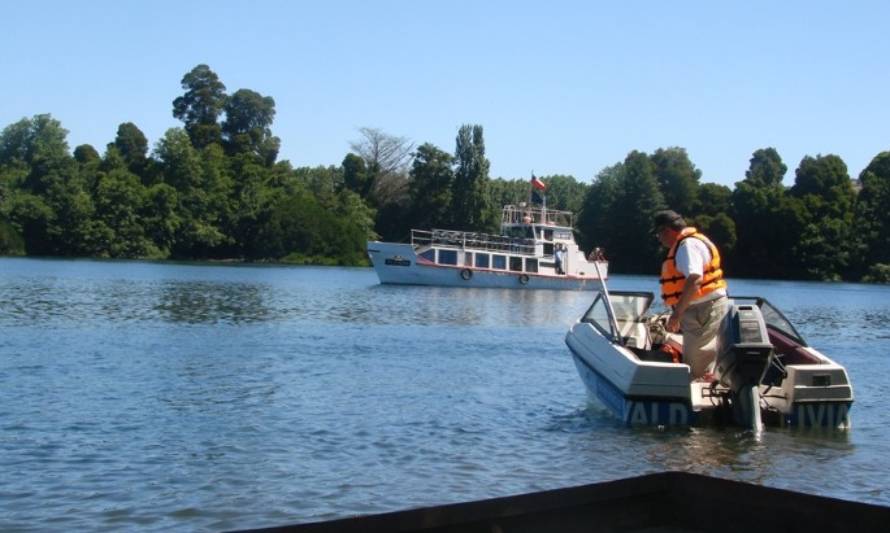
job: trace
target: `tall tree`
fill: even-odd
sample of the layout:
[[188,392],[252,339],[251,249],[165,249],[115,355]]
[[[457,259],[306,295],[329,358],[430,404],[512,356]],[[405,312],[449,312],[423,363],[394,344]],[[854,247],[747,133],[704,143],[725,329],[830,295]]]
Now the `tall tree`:
[[451,167],[453,156],[426,142],[417,149],[410,175],[411,179],[409,187],[411,202],[411,211],[410,222],[412,227],[423,228],[442,227],[450,223],[449,210],[451,203],[451,189],[454,178],[454,173]]
[[745,179],[737,183],[732,195],[732,217],[736,224],[737,240],[734,253],[728,255],[728,270],[736,276],[752,276],[774,278],[788,278],[796,268],[790,251],[805,222],[799,218],[800,211],[796,203],[786,197],[786,193],[781,183],[786,167],[778,153],[772,148],[755,150],[750,160]]
[[231,189],[231,181],[222,165],[224,160],[221,148],[217,145],[210,145],[201,153],[193,147],[186,132],[181,129],[169,129],[159,142],[156,151],[164,183],[176,189],[178,203],[177,212],[181,220],[177,228],[177,234],[172,252],[173,256],[186,258],[217,257],[219,249],[231,243],[231,239],[223,229],[227,221],[226,214],[228,193]]
[[274,165],[280,146],[280,139],[272,135],[271,127],[275,114],[275,103],[272,97],[265,97],[249,89],[240,89],[227,99],[224,107],[226,118],[222,125],[222,133],[228,154],[251,154],[267,166]]
[[650,157],[654,165],[656,178],[665,201],[670,208],[686,216],[692,216],[697,205],[698,190],[701,173],[690,160],[685,149],[677,146],[665,149],[660,148]]
[[371,187],[372,179],[368,172],[364,159],[354,153],[348,153],[344,158],[341,164],[343,171],[344,186],[363,198],[367,197]]
[[83,144],[76,147],[73,154],[76,161],[81,164],[86,164],[95,163],[100,160],[100,156],[97,150],[91,144]]
[[148,142],[142,131],[134,124],[130,122],[126,122],[119,125],[116,138],[113,144],[118,150],[126,163],[129,171],[137,176],[141,176],[146,171],[148,148]]
[[452,200],[450,210],[452,212],[454,228],[475,231],[493,230],[494,222],[490,217],[490,208],[488,190],[488,175],[490,164],[486,157],[482,125],[463,125],[459,130],[456,140],[455,158],[456,168],[452,191]]
[[861,190],[858,195],[855,208],[854,226],[859,237],[855,265],[857,277],[865,273],[869,267],[881,264],[890,265],[890,193],[890,151],[878,153],[860,175]]
[[753,154],[749,162],[749,168],[746,172],[745,177],[746,182],[751,185],[756,187],[769,186],[780,186],[787,171],[787,167],[783,162],[776,149],[771,147],[756,150]]
[[217,75],[205,64],[199,64],[183,77],[181,81],[182,88],[186,90],[185,94],[175,99],[173,103],[173,116],[183,121],[187,132],[192,143],[196,148],[200,149],[212,143],[221,143],[221,130],[218,119],[224,108],[226,101],[225,85],[220,81]]
[[816,157],[804,156],[796,172],[795,184],[790,190],[790,194],[801,202],[804,209],[805,226],[793,250],[798,266],[810,279],[839,279],[846,274],[850,265],[855,243],[852,239],[853,205],[855,194],[845,163],[836,154]]
[[645,153],[633,151],[626,157],[619,192],[609,210],[612,228],[609,245],[606,249],[618,272],[641,273],[649,274],[657,271],[660,261],[659,244],[652,234],[652,221],[655,213],[666,206],[659,188],[655,172],[655,166]]
[[633,150],[623,162],[608,168],[599,174],[586,195],[579,222],[582,245],[586,248],[597,246],[604,248],[614,272],[650,274],[657,272],[660,256],[658,243],[652,234],[652,220],[655,212],[664,208],[664,201],[655,176],[655,166],[650,157],[643,153]]
[[610,208],[614,205],[619,194],[622,184],[624,169],[623,163],[619,162],[600,171],[585,195],[579,214],[577,223],[580,236],[580,243],[583,249],[591,250],[595,247],[604,248],[608,253],[612,242],[614,229],[610,219]]

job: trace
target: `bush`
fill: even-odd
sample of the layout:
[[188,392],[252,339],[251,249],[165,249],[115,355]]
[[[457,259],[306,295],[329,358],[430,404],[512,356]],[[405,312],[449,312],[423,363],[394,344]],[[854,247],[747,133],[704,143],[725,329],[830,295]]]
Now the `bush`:
[[862,281],[868,283],[883,283],[885,284],[890,283],[890,264],[881,263],[870,266],[868,273],[863,277]]
[[23,237],[7,222],[0,219],[0,255],[24,255],[25,251]]

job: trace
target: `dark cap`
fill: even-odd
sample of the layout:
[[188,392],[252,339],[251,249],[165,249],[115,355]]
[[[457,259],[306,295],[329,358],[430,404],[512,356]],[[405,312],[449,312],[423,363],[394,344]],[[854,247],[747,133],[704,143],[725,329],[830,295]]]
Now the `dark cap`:
[[657,230],[663,227],[670,227],[676,229],[681,229],[686,226],[686,223],[682,216],[673,210],[663,210],[657,212],[654,217],[654,228]]

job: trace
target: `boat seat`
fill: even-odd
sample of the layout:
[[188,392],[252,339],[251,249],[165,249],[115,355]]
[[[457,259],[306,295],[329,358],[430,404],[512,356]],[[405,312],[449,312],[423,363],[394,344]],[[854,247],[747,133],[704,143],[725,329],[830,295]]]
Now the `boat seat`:
[[774,328],[767,326],[769,339],[782,363],[785,365],[792,365],[821,364],[821,360],[806,350],[800,344]]

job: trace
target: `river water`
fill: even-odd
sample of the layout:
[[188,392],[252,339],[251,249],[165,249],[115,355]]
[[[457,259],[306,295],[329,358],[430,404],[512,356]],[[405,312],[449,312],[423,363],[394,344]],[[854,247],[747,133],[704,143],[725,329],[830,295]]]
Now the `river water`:
[[[625,427],[588,399],[562,337],[590,302],[592,293],[380,286],[372,269],[13,259],[0,259],[0,531],[214,531],[287,524],[514,494],[602,481],[667,470],[681,470],[890,506],[890,407],[890,286],[730,280],[732,294],[765,296],[786,313],[810,343],[849,369],[856,396],[849,433],[770,429],[758,440],[743,430],[709,428],[670,430]],[[653,277],[612,276],[613,289],[657,290]]]

